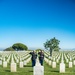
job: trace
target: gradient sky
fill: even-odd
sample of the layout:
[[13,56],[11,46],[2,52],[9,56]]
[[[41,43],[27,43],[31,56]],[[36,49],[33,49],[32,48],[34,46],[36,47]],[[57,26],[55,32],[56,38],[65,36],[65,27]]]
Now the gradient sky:
[[27,45],[29,49],[30,48],[44,48],[43,45],[44,41],[45,43],[48,38],[48,40],[54,37],[56,37],[56,39],[60,40],[60,48],[75,48],[75,0],[0,0],[0,48],[6,48],[11,46],[15,43],[19,42]]

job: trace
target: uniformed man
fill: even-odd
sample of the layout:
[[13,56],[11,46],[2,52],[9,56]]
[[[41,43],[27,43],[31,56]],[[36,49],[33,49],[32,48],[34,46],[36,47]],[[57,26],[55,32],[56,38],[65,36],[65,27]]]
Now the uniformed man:
[[34,51],[32,52],[28,53],[32,55],[31,59],[32,61],[32,67],[34,67],[36,63],[37,55],[38,54]]
[[44,55],[43,51],[41,50],[42,51],[38,52],[39,57],[39,61],[41,65],[43,65]]

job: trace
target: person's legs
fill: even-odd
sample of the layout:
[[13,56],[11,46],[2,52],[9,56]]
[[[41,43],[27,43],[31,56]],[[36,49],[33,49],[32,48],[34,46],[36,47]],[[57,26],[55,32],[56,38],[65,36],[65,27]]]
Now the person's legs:
[[40,65],[41,64],[41,60],[39,60]]
[[32,61],[32,68],[33,66],[33,59]]
[[43,60],[40,60],[41,65],[43,65]]
[[36,60],[34,60],[34,67],[36,64]]
[[36,62],[36,60],[32,60],[32,67],[34,67]]

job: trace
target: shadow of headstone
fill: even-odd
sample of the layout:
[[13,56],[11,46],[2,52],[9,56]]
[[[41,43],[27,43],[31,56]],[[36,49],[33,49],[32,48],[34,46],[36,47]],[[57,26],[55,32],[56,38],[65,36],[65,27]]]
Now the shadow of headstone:
[[59,71],[52,71],[50,72],[55,72],[59,73]]
[[10,72],[10,70],[5,70],[6,72]]

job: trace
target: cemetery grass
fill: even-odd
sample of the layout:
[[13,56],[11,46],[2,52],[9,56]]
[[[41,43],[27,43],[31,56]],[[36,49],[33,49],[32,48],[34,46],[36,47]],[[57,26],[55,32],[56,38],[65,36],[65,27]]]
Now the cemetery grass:
[[[25,66],[23,67],[25,68],[19,68],[19,63],[17,66],[17,72],[10,72],[10,65],[9,63],[7,68],[3,68],[3,66],[0,66],[0,75],[33,75],[33,69],[31,65],[31,62],[30,62]],[[64,73],[59,73],[59,63],[57,64],[57,68],[54,69],[45,62],[44,63],[44,75],[75,75],[75,66],[72,67],[74,68],[69,68],[67,63],[66,65],[66,72]]]
[[19,68],[19,63],[17,66],[17,72],[10,72],[10,65],[9,63],[7,68],[3,68],[3,66],[0,66],[0,75],[33,75],[33,70],[31,64],[31,62],[29,63],[25,66],[23,68]]
[[75,66],[72,67],[74,68],[70,68],[69,69],[68,64],[64,64],[66,65],[65,73],[60,73],[59,70],[59,65],[61,64],[58,63],[56,68],[52,68],[52,66],[50,66],[46,63],[44,63],[44,71],[45,69],[44,75],[75,75]]

